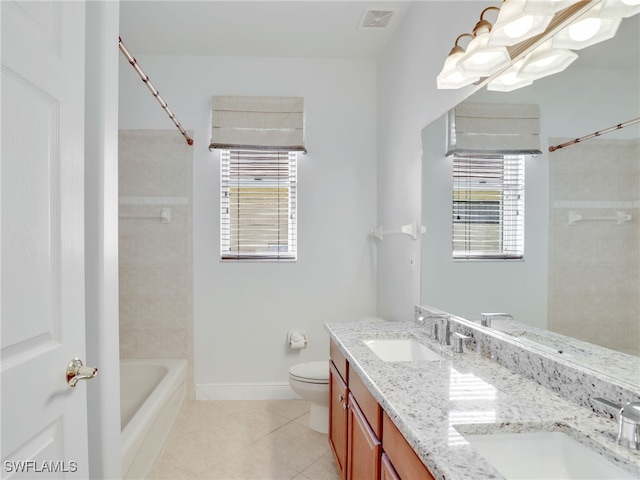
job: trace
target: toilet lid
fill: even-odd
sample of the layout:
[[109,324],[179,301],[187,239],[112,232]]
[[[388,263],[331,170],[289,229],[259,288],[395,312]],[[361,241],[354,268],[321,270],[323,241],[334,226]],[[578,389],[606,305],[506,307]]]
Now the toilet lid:
[[290,368],[290,375],[300,381],[308,383],[328,383],[329,375],[329,366],[328,361],[315,361],[313,362],[308,362],[295,365]]

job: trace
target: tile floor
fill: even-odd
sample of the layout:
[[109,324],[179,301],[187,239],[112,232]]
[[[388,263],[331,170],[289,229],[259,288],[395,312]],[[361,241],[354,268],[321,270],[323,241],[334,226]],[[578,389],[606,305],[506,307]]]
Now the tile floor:
[[326,436],[308,428],[309,402],[302,400],[278,400],[274,401],[188,401],[165,449],[152,475],[151,479],[239,479],[250,480],[285,479],[304,480],[339,479]]

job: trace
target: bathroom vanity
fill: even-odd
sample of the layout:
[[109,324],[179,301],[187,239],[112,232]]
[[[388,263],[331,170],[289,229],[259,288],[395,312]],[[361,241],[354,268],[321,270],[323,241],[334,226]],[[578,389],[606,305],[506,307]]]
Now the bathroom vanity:
[[335,460],[343,479],[421,479],[430,480],[434,478],[411,447],[372,394],[356,370],[350,367],[350,363],[333,340],[330,344],[330,417],[329,440]]
[[[463,479],[508,478],[519,468],[534,476],[534,469],[546,468],[538,478],[550,478],[558,468],[565,472],[559,478],[587,478],[583,468],[596,478],[640,478],[640,452],[616,444],[617,423],[602,412],[597,412],[562,395],[563,389],[549,386],[504,364],[504,352],[509,352],[509,362],[526,363],[529,370],[543,360],[534,349],[518,353],[518,345],[503,339],[491,329],[451,320],[451,331],[465,334],[463,353],[454,353],[450,345],[443,345],[430,339],[428,323],[405,322],[326,324],[330,339],[330,445],[343,479],[369,478],[374,479]],[[638,401],[640,391],[607,386],[605,382],[596,396],[608,396],[614,402]],[[552,383],[572,382],[572,376],[558,365],[543,368]],[[576,455],[558,452],[565,448],[577,448]],[[523,445],[512,453],[505,453],[509,445]],[[526,457],[517,459],[519,452]]]

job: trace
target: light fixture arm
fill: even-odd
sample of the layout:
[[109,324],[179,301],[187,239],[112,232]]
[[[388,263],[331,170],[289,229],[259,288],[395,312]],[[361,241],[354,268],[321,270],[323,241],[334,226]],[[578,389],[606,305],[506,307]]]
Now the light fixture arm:
[[480,18],[481,20],[485,20],[484,18],[484,14],[488,11],[493,10],[500,11],[500,9],[499,7],[492,6],[485,8],[481,13]]
[[479,22],[478,22],[474,28],[473,32],[474,36],[476,36],[478,31],[483,27],[487,27],[489,31],[492,29],[492,23],[485,19],[484,17],[485,13],[491,10],[495,10],[499,12],[500,8],[492,6],[485,8],[481,13]]
[[468,33],[463,33],[456,38],[455,43],[455,47],[459,47],[459,46],[458,42],[464,37],[471,37],[473,40],[474,36],[475,35]]
[[475,36],[469,33],[465,33],[460,35],[456,38],[456,40],[454,46],[450,52],[449,55],[451,55],[458,52],[462,53],[466,50],[457,43],[464,37],[471,37],[472,40]]

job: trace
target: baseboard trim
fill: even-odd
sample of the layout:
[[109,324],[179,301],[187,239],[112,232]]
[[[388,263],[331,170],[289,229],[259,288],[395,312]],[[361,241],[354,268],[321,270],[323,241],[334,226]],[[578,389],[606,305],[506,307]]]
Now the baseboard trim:
[[196,384],[196,400],[271,400],[294,399],[301,399],[291,388],[288,383],[260,383],[254,384],[226,383],[224,384]]

